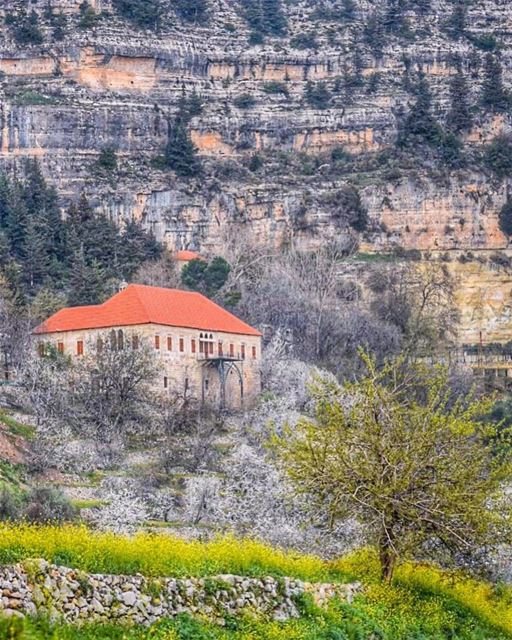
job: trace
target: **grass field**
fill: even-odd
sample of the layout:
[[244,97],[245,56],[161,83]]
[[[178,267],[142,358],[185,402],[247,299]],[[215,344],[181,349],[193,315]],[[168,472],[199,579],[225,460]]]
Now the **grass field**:
[[258,576],[265,575],[287,575],[315,581],[344,581],[358,579],[364,583],[364,593],[351,605],[334,603],[330,611],[320,611],[305,600],[301,620],[279,623],[246,619],[228,620],[225,628],[185,618],[174,621],[164,621],[150,629],[127,628],[120,626],[53,626],[46,621],[0,621],[0,638],[15,640],[261,640],[512,640],[512,588],[478,581],[455,574],[449,574],[433,567],[404,564],[400,566],[394,583],[391,587],[380,582],[375,554],[370,550],[362,550],[330,564],[316,557],[282,552],[253,541],[243,541],[226,538],[207,543],[187,542],[167,535],[147,534],[126,537],[91,532],[82,527],[39,527],[0,525],[0,565],[35,556],[88,571],[156,575],[196,576],[229,573]]

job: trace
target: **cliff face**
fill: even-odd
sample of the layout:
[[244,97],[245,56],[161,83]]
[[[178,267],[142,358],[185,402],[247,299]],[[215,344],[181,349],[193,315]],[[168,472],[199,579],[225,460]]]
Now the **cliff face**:
[[[173,249],[187,247],[222,252],[222,236],[228,229],[245,230],[254,243],[312,248],[331,238],[356,233],[348,227],[339,195],[350,184],[357,189],[369,214],[369,227],[359,238],[362,252],[387,251],[394,246],[451,254],[453,261],[469,251],[486,256],[484,262],[458,261],[462,305],[470,305],[472,287],[481,279],[486,298],[501,299],[508,310],[512,281],[503,266],[499,276],[487,257],[494,251],[507,252],[508,240],[499,229],[497,216],[507,197],[507,184],[473,165],[457,170],[441,169],[419,159],[397,170],[386,163],[384,151],[392,145],[414,99],[406,83],[421,68],[430,84],[435,113],[442,123],[449,107],[449,80],[457,71],[456,53],[468,82],[468,97],[476,105],[481,91],[484,51],[473,43],[491,33],[498,37],[505,84],[511,79],[511,10],[499,0],[479,0],[469,5],[464,37],[454,39],[447,36],[445,24],[456,4],[448,0],[433,0],[423,13],[410,8],[405,14],[412,37],[386,33],[382,56],[372,52],[371,37],[364,36],[376,3],[357,0],[350,21],[335,21],[314,9],[333,3],[285,2],[288,25],[287,35],[255,46],[248,43],[249,31],[238,0],[210,0],[208,21],[202,26],[184,23],[175,14],[166,15],[159,32],[137,28],[118,15],[108,0],[90,2],[99,18],[84,26],[79,0],[4,0],[0,9],[3,17],[36,10],[42,44],[19,44],[9,23],[0,28],[0,165],[10,172],[25,158],[36,156],[61,193],[63,207],[84,190],[96,206],[116,220],[139,218]],[[184,180],[171,171],[155,168],[154,158],[166,147],[169,120],[175,116],[181,96],[195,92],[201,97],[203,111],[190,120],[189,132],[203,162],[201,177]],[[510,128],[510,117],[476,112],[473,129],[463,135],[465,148],[471,151]],[[308,83],[324,82],[330,96],[326,108],[314,108],[306,98]],[[95,163],[104,148],[115,149],[119,165],[115,174],[98,171]],[[55,26],[46,9],[66,14],[63,40],[55,39]],[[492,331],[493,338],[506,340],[511,324],[505,312]],[[297,36],[311,32],[317,48],[297,49]],[[332,162],[332,152],[344,155],[342,164]],[[257,170],[249,163],[255,155],[262,160]],[[471,307],[463,307],[463,318],[471,316]],[[239,99],[251,95],[248,104]]]

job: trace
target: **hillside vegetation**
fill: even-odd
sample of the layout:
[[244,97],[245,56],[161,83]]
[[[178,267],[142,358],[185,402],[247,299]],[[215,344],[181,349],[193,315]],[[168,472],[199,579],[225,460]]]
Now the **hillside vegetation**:
[[135,640],[150,638],[161,640],[226,640],[230,639],[247,640],[332,640],[378,638],[384,640],[450,638],[454,640],[500,639],[512,638],[512,588],[487,584],[456,574],[445,573],[433,567],[405,564],[400,566],[392,586],[380,582],[377,557],[370,549],[353,553],[334,563],[325,562],[315,557],[282,552],[253,541],[224,538],[209,543],[189,542],[167,536],[142,534],[126,537],[91,532],[82,527],[40,527],[3,525],[0,530],[0,562],[7,563],[38,556],[77,568],[100,572],[140,572],[147,575],[209,575],[232,572],[244,575],[288,575],[305,579],[343,582],[360,578],[364,586],[363,594],[350,605],[334,602],[328,611],[320,610],[305,598],[299,603],[302,615],[300,620],[282,623],[247,618],[227,619],[225,627],[182,617],[174,621],[162,621],[150,629],[126,628],[114,625],[77,627],[53,625],[46,621],[26,621],[14,620],[0,622],[0,637],[13,639],[81,639],[104,638]]

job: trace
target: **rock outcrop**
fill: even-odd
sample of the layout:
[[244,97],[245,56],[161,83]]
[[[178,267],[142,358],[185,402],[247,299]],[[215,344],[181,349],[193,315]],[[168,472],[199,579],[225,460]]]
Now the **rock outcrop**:
[[[483,62],[493,34],[497,40],[506,85],[511,80],[510,9],[498,0],[481,0],[469,5],[463,35],[452,36],[446,25],[455,5],[448,0],[406,4],[407,31],[385,31],[382,54],[377,54],[367,28],[376,10],[381,20],[387,8],[362,0],[356,0],[350,20],[337,20],[322,8],[341,3],[301,1],[285,5],[289,29],[283,38],[267,38],[263,44],[250,44],[249,30],[238,0],[210,0],[207,24],[186,24],[175,15],[166,16],[159,31],[140,29],[120,17],[109,0],[90,2],[98,17],[86,26],[80,16],[80,0],[4,0],[0,15],[17,15],[22,8],[37,11],[42,44],[16,43],[13,26],[3,25],[0,49],[0,168],[18,172],[24,158],[39,157],[46,175],[58,186],[63,208],[83,190],[96,207],[117,221],[138,218],[172,248],[192,248],[221,253],[224,234],[230,229],[257,244],[313,249],[330,239],[353,233],[337,193],[349,184],[358,190],[369,213],[370,227],[359,235],[362,251],[385,252],[395,247],[424,251],[453,252],[453,259],[467,251],[506,251],[510,242],[498,227],[498,214],[509,193],[508,179],[497,179],[474,163],[461,170],[442,169],[426,159],[394,166],[385,158],[415,97],[410,88],[419,69],[425,74],[433,94],[435,114],[442,124],[450,107],[449,82],[460,66],[468,84],[468,100],[478,106],[483,78]],[[181,98],[194,92],[201,97],[202,111],[191,118],[188,129],[204,166],[201,177],[183,179],[153,162],[166,146],[169,122],[176,116]],[[465,148],[473,152],[497,135],[511,132],[511,116],[475,109],[474,128],[462,135]],[[308,83],[324,82],[329,94],[327,104],[313,106],[306,96]],[[98,168],[97,159],[104,148],[115,149],[119,168],[114,175]],[[68,19],[61,39],[56,39],[48,5]],[[512,278],[499,278],[490,285],[497,288],[496,297],[510,299]],[[473,265],[461,279],[461,299],[468,300],[473,287]],[[506,342],[512,326],[507,318],[491,333]],[[298,44],[297,35],[311,34],[313,44]]]

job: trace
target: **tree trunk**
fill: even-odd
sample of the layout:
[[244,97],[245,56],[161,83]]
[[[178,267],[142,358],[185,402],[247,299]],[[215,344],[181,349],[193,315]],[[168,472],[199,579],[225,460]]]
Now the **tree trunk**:
[[388,539],[381,541],[379,547],[379,553],[381,569],[381,579],[385,582],[389,584],[392,582],[396,561],[396,556],[392,548]]

